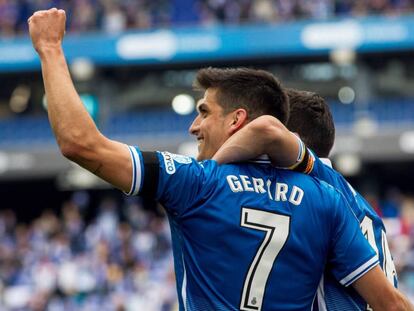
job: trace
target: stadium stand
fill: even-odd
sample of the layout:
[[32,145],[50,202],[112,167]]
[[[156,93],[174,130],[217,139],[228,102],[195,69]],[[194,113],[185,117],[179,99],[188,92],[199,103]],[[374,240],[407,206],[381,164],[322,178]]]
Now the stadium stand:
[[0,310],[146,310],[150,311],[165,310],[172,310],[176,304],[169,229],[165,219],[143,210],[140,202],[130,202],[121,206],[109,198],[103,198],[96,214],[87,223],[83,214],[88,207],[75,202],[77,198],[88,194],[83,193],[64,203],[59,216],[55,210],[45,209],[40,216],[26,224],[20,223],[12,209],[8,209],[0,211],[0,285],[1,291]]
[[336,16],[349,17],[358,17],[375,14],[401,15],[414,11],[413,1],[405,0],[390,1],[392,0],[339,1],[325,0],[312,1],[294,0],[245,0],[241,1],[229,0],[165,1],[161,0],[153,1],[148,0],[134,1],[125,0],[119,1],[87,0],[65,1],[52,1],[48,0],[36,1],[20,1],[4,0],[0,6],[0,33],[5,36],[11,36],[26,31],[26,21],[33,11],[54,7],[59,7],[68,11],[70,32],[79,32],[101,30],[111,33],[115,33],[129,29],[147,29],[155,27],[162,27],[201,24],[209,25],[219,23],[239,24],[244,23],[262,23],[283,22],[300,19],[308,19],[325,20]]
[[[194,116],[193,114],[182,116],[178,115],[169,108],[159,108],[145,111],[113,114],[110,115],[108,119],[102,122],[101,129],[104,133],[110,137],[125,137],[129,135],[144,137],[165,136],[173,133],[185,137],[189,125]],[[25,116],[1,120],[0,118],[0,148],[5,150],[50,145],[55,143],[47,118],[44,114],[43,116]],[[364,115],[378,122],[379,129],[392,129],[397,130],[409,129],[414,121],[414,100],[407,98],[402,98],[397,100],[388,100],[378,99],[368,105]],[[350,131],[360,112],[354,105],[345,105],[336,101],[330,103],[336,126],[342,131]]]

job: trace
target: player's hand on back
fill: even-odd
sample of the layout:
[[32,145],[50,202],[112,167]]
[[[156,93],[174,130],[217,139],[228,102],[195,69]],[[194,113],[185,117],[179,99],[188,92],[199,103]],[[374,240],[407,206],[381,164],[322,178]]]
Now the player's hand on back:
[[65,10],[59,10],[55,8],[47,10],[43,10],[35,12],[28,20],[29,30],[30,36],[34,47],[36,51],[40,54],[46,49],[60,48],[65,33],[66,15]]

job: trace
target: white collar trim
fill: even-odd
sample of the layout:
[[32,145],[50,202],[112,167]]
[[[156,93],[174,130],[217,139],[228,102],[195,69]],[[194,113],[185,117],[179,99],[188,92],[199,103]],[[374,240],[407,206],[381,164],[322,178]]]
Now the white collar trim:
[[326,158],[320,158],[321,162],[326,165],[332,168],[332,163],[330,159]]

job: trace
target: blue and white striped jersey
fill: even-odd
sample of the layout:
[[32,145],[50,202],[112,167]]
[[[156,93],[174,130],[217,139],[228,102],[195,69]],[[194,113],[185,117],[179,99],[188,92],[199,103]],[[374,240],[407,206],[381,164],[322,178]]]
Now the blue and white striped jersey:
[[134,168],[134,178],[130,194],[143,194],[154,191],[156,197],[166,210],[171,227],[177,287],[180,309],[188,311],[223,310],[263,311],[268,310],[311,310],[319,282],[326,266],[331,267],[332,276],[341,284],[349,285],[378,263],[377,256],[360,231],[358,223],[342,194],[327,183],[303,174],[276,169],[267,163],[246,163],[235,165],[219,165],[213,160],[198,162],[194,159],[166,152],[142,153],[138,148],[130,147]]
[[[336,188],[343,194],[357,218],[359,222],[362,232],[376,253],[379,259],[380,265],[390,282],[397,288],[397,277],[395,268],[387,242],[384,225],[381,219],[365,199],[346,181],[344,177],[333,169],[328,159],[319,159],[312,151],[307,149],[309,156],[301,166],[303,171],[326,182]],[[327,311],[338,311],[371,310],[367,304],[353,288],[346,288],[339,283],[332,274],[328,267],[321,282],[314,305],[314,310]],[[302,149],[306,147],[302,143]]]

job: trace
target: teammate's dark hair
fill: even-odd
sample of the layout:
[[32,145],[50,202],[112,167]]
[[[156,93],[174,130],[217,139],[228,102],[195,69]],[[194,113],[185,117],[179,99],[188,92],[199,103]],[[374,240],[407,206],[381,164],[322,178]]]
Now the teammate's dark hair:
[[315,93],[293,89],[286,89],[286,93],[288,94],[290,106],[290,114],[287,126],[290,131],[298,133],[305,144],[315,152],[320,157],[328,157],[329,154],[334,142],[335,136],[335,128],[331,112],[328,104],[322,97]]
[[265,114],[276,116],[285,125],[289,114],[289,105],[288,98],[280,83],[275,76],[266,71],[246,68],[234,68],[222,69],[209,67],[198,71],[194,84],[194,87],[199,90],[205,90],[209,88],[213,88],[217,89],[217,102],[223,109],[225,114],[239,108],[243,108],[247,110],[249,120]]

